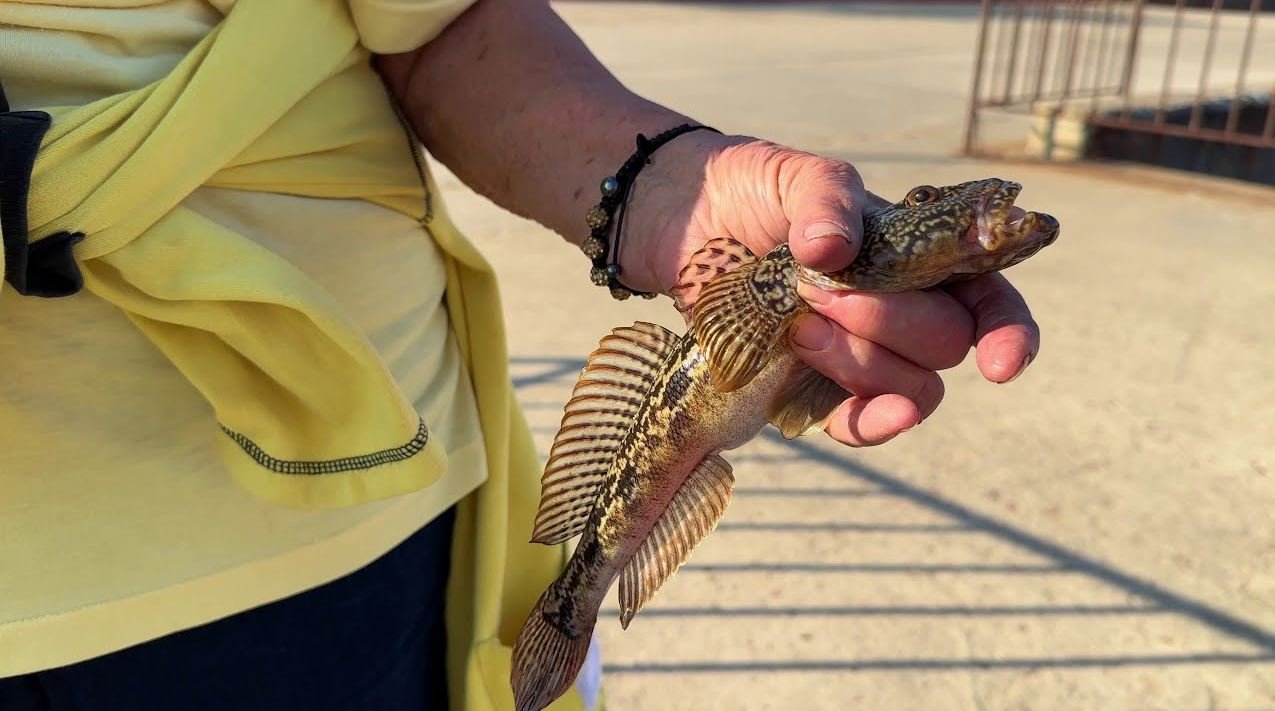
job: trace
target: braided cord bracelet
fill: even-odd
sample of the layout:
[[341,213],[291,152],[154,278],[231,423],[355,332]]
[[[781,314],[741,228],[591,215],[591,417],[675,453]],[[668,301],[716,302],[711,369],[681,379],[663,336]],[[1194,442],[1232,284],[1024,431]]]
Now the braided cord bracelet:
[[[637,176],[644,166],[651,163],[651,158],[656,150],[683,134],[699,130],[706,130],[719,133],[716,129],[703,125],[687,123],[667,130],[650,139],[641,134],[636,136],[636,150],[614,174],[604,179],[600,184],[601,200],[586,214],[586,221],[592,232],[580,248],[593,261],[589,277],[595,285],[608,287],[614,299],[623,300],[635,295],[652,299],[658,294],[630,289],[619,281],[621,269],[618,263],[624,216],[631,191]],[[608,244],[608,236],[612,223],[616,226],[614,240]]]

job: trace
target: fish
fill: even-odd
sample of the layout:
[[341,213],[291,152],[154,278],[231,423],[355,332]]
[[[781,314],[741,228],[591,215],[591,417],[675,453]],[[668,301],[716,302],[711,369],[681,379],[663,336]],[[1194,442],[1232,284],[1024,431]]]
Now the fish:
[[797,293],[800,281],[831,290],[897,292],[938,287],[1001,270],[1025,260],[1056,240],[1061,228],[1053,216],[1016,207],[1021,184],[992,177],[945,187],[916,186],[901,201],[864,215],[862,248],[849,266],[831,273],[817,272],[797,263],[787,245],[779,245],[759,258],[737,240],[719,237],[704,245],[681,272],[671,294],[690,327],[682,336],[659,325],[640,321],[611,331],[589,356],[567,404],[542,477],[542,492],[531,541],[553,546],[580,537],[564,569],[539,597],[514,643],[511,682],[517,711],[540,711],[569,690],[585,660],[602,601],[618,579],[621,626],[625,629],[721,520],[732,497],[735,474],[721,453],[746,444],[770,424],[788,440],[822,428],[828,416],[851,393],[799,360],[788,344],[787,331],[798,315],[811,310]]

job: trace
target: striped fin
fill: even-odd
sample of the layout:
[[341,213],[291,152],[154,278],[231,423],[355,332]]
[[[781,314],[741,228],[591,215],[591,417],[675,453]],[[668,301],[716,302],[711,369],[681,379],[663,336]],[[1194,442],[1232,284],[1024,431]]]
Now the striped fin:
[[805,307],[796,290],[795,265],[787,246],[774,249],[762,260],[741,266],[714,279],[701,291],[694,309],[692,328],[697,342],[705,354],[714,386],[721,392],[731,392],[747,384],[766,364],[774,347],[786,336],[789,324],[798,312]]
[[731,465],[715,453],[705,458],[688,477],[671,501],[644,542],[620,574],[619,597],[622,627],[626,628],[632,619],[689,557],[694,548],[720,521],[732,497],[734,480]]
[[772,400],[768,408],[768,421],[780,430],[784,438],[791,440],[815,428],[821,429],[834,409],[852,395],[838,384],[812,368],[801,366],[790,378]]
[[756,257],[745,245],[731,238],[716,238],[708,242],[693,255],[691,259],[678,275],[678,282],[670,291],[675,301],[675,308],[690,322],[692,308],[699,296],[703,287],[714,278],[745,264],[756,261]]
[[637,322],[631,327],[618,328],[602,339],[597,349],[591,354],[568,402],[542,478],[542,496],[531,541],[552,545],[572,538],[583,530],[594,501],[617,451],[652,383],[657,379],[662,360],[673,348],[679,336],[656,324]]

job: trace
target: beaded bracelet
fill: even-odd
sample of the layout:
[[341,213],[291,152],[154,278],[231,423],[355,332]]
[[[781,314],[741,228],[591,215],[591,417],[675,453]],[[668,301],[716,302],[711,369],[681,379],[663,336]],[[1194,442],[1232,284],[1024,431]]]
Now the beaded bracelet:
[[[650,139],[641,134],[636,136],[636,150],[613,176],[609,176],[600,183],[601,201],[586,214],[586,221],[592,232],[580,247],[593,262],[589,277],[595,285],[608,287],[614,299],[623,300],[635,294],[645,298],[654,298],[657,294],[649,292],[639,292],[623,285],[619,280],[621,270],[618,261],[624,214],[632,187],[640,170],[651,161],[652,154],[658,149],[680,135],[698,130],[720,131],[707,126],[687,123],[668,130]],[[608,244],[609,228],[613,221],[616,227],[614,243]]]

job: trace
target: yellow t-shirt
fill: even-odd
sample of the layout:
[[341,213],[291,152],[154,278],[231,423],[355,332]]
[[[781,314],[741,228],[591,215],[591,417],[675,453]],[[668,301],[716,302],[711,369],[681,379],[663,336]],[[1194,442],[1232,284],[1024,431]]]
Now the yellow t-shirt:
[[[474,392],[445,307],[445,264],[437,246],[415,219],[368,202],[203,187],[191,194],[182,205],[282,256],[328,292],[369,341],[447,454],[447,472],[435,485],[395,498],[328,510],[297,510],[260,500],[228,478],[217,449],[215,412],[181,372],[115,307],[87,290],[66,299],[23,298],[11,289],[0,290],[0,472],[0,677],[75,662],[300,592],[355,570],[402,540],[485,481],[487,467]],[[13,109],[78,106],[153,82],[166,74],[221,21],[229,2],[127,0],[100,7],[0,2],[0,76]],[[426,41],[466,7],[468,0],[397,3],[351,0],[354,20],[366,47],[400,52]],[[368,66],[367,82],[380,81]]]

